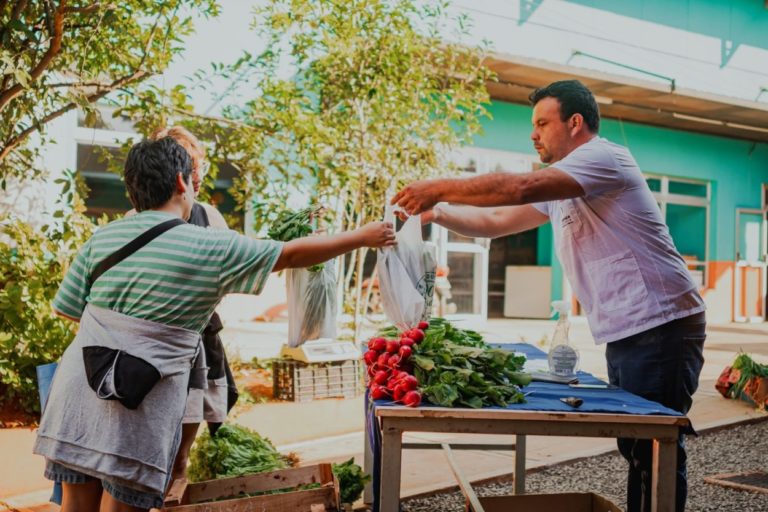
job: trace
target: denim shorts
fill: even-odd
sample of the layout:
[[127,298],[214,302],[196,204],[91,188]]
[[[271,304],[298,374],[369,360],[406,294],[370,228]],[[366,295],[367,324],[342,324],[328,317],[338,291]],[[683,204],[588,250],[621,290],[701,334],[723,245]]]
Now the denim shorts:
[[[115,499],[130,506],[144,509],[161,508],[163,504],[163,496],[133,489],[109,480],[101,480],[102,488],[105,490]],[[98,479],[67,467],[61,464],[46,459],[45,477],[50,480],[60,483],[73,484],[84,484]]]

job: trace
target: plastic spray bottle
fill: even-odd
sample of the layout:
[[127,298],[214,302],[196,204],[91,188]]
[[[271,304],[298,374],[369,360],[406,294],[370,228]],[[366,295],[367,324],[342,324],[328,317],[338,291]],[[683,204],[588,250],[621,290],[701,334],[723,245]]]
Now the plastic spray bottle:
[[569,337],[569,316],[570,306],[564,301],[552,301],[553,315],[558,312],[559,316],[548,354],[549,369],[551,374],[564,377],[573,376],[576,372],[578,368],[579,358],[579,352],[570,344]]

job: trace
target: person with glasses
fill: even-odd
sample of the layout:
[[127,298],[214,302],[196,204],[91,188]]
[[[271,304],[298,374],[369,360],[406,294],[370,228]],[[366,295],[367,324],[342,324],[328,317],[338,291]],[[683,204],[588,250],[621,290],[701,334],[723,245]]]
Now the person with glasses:
[[[190,389],[187,399],[187,405],[183,421],[181,441],[174,464],[172,474],[173,480],[186,478],[189,454],[202,421],[206,421],[212,434],[225,421],[229,411],[237,400],[237,389],[219,333],[224,328],[218,313],[214,312],[203,332],[203,345],[208,366],[208,387],[204,389]],[[195,136],[184,127],[176,126],[158,128],[149,136],[150,140],[157,140],[167,137],[171,137],[188,152],[192,162],[192,185],[195,200],[187,222],[194,225],[216,229],[229,229],[223,215],[213,206],[197,200],[202,182],[210,169],[210,162],[206,157],[205,147]]]

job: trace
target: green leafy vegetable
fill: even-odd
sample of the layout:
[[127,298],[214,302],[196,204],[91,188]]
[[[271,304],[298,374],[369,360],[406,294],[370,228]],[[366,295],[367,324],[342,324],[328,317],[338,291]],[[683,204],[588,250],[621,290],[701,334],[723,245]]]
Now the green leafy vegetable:
[[[410,359],[414,366],[414,372],[424,396],[431,403],[447,407],[458,406],[477,408],[488,406],[504,406],[525,401],[519,387],[530,383],[532,377],[521,370],[526,358],[505,350],[490,347],[477,332],[457,328],[444,318],[432,318],[425,332],[424,341],[413,346],[413,353]],[[385,337],[397,337],[398,329],[392,326],[381,330],[379,334]]]
[[261,436],[254,431],[243,426],[225,423],[217,431],[215,436],[211,437],[207,429],[196,439],[195,444],[190,454],[190,465],[188,469],[189,480],[194,482],[285,469],[291,465],[291,459],[279,453],[268,439]]
[[353,503],[360,498],[366,484],[371,480],[371,476],[364,473],[361,467],[354,463],[354,457],[345,462],[332,465],[332,470],[334,474],[339,482],[341,503]]
[[[312,206],[296,211],[288,209],[284,210],[278,214],[277,218],[268,231],[267,236],[273,240],[282,241],[288,241],[305,237],[314,232],[313,223],[314,217],[322,211],[322,207],[316,206]],[[309,270],[315,272],[323,269],[323,263],[309,267]]]
[[750,381],[755,378],[763,378],[768,377],[768,365],[761,364],[753,360],[747,353],[740,352],[734,361],[732,368],[739,371],[739,377],[737,382],[729,389],[729,395],[734,398],[740,397]]

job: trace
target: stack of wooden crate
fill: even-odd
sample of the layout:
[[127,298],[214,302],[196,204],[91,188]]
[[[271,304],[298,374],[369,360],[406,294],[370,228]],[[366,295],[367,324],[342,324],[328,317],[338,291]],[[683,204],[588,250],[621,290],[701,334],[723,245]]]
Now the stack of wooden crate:
[[273,360],[273,391],[276,399],[300,402],[323,398],[351,398],[360,395],[364,388],[362,381],[361,362],[357,359],[340,361],[316,363],[308,363],[285,358]]

